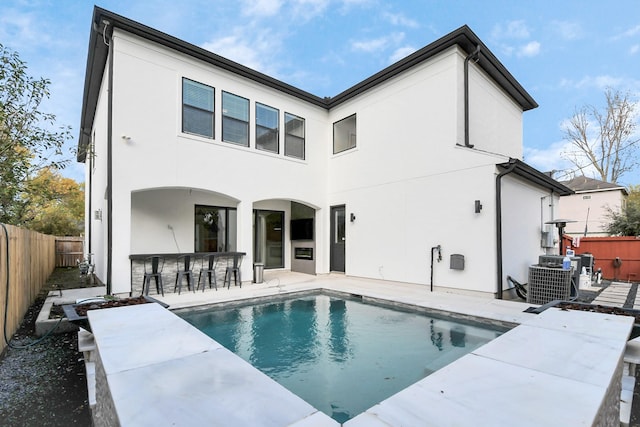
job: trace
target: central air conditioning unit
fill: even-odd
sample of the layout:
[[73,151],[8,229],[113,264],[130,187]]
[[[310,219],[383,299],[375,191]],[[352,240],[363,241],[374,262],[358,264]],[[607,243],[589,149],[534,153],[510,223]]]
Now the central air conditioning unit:
[[560,268],[556,268],[540,266],[530,266],[528,278],[527,303],[542,305],[555,300],[569,300],[572,288],[571,284],[573,273],[573,269],[569,270],[564,270]]

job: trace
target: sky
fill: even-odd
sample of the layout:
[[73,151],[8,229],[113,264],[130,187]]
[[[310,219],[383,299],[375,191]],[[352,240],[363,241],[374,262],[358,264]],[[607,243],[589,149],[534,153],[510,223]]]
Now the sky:
[[[555,179],[570,179],[573,168],[560,154],[569,148],[563,137],[563,127],[578,108],[589,105],[604,108],[606,87],[630,93],[635,100],[640,99],[640,2],[636,0],[612,0],[607,2],[587,0],[539,0],[535,1],[461,0],[438,1],[432,0],[151,0],[96,0],[96,5],[211,51],[321,97],[335,95],[465,24],[469,26],[540,106],[523,114],[524,161],[543,172],[556,170]],[[73,138],[64,149],[72,161],[62,174],[84,182],[83,167],[70,152],[77,144],[89,35],[94,2],[77,0],[0,0],[0,43],[18,53],[27,66],[30,76],[49,78],[51,95],[42,106],[42,110],[56,115],[58,125],[70,125]],[[640,167],[617,181],[624,185],[640,185]]]

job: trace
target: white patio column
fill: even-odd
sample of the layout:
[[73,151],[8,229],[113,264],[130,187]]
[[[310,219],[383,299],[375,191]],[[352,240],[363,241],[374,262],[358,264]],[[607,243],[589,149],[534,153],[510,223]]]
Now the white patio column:
[[241,272],[243,281],[251,281],[253,277],[253,204],[251,201],[240,201],[237,206],[237,219],[238,223],[237,228],[237,251],[244,252],[246,253],[242,263]]

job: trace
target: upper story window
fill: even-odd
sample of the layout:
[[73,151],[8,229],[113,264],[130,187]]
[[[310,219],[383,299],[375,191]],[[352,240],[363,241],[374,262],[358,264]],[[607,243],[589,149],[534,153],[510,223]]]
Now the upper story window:
[[256,103],[256,148],[262,150],[269,151],[275,153],[279,153],[279,110],[260,103]]
[[182,128],[182,132],[194,134],[210,138],[214,138],[214,100],[215,88],[184,78],[183,79],[183,95]]
[[333,153],[336,154],[356,147],[356,116],[354,113],[353,115],[334,123],[333,130]]
[[304,160],[305,158],[305,120],[302,118],[285,112],[285,144],[284,155]]
[[229,142],[245,146],[249,146],[249,100],[245,98],[223,91],[222,94],[222,137],[223,141]]

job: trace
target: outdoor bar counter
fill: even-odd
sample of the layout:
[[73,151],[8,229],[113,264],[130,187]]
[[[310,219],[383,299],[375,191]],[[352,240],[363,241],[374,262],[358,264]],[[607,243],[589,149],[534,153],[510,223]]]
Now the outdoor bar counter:
[[[164,264],[160,263],[160,268],[164,292],[173,292],[176,282],[176,277],[179,257],[188,256],[192,256],[193,286],[192,291],[197,287],[199,273],[203,266],[208,267],[208,257],[212,255],[216,257],[216,274],[218,286],[222,286],[227,267],[232,265],[235,257],[243,258],[246,254],[245,252],[202,252],[184,253],[161,253],[131,254],[129,257],[131,265],[131,296],[141,295],[142,291],[144,275],[144,266],[145,262],[148,258],[157,256],[164,260]],[[156,294],[156,284],[152,278],[149,289],[149,295]],[[187,291],[187,280],[183,278],[182,292]]]

